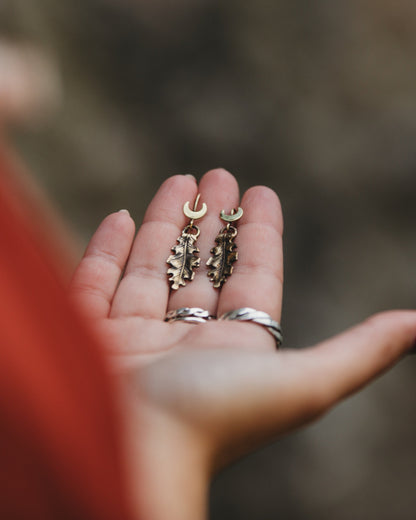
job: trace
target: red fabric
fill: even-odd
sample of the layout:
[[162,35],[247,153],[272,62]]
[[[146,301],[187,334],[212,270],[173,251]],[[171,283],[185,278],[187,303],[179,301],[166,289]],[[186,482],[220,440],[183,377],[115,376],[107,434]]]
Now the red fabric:
[[70,306],[52,266],[53,259],[44,254],[48,247],[36,242],[33,234],[21,211],[16,206],[15,194],[11,196],[4,180],[8,166],[0,148],[0,494],[0,519],[80,520],[123,519],[130,518],[127,503],[116,408],[113,399],[112,384],[101,352],[80,319]]

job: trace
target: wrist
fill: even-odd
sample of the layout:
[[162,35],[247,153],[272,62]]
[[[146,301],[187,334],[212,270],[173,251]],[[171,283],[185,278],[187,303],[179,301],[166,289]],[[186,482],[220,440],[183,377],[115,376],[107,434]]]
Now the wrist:
[[126,438],[127,453],[126,453],[128,477],[131,484],[132,503],[138,518],[149,520],[204,520],[207,516],[208,493],[210,477],[209,466],[198,436],[185,425],[172,418],[165,412],[141,402],[139,414],[135,409],[127,419]]

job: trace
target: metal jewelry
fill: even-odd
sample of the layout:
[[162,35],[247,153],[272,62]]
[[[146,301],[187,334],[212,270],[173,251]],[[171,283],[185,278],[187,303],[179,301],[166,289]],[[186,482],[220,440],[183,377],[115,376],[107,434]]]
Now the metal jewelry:
[[243,210],[239,207],[236,213],[233,208],[230,215],[225,214],[224,210],[221,211],[220,218],[228,224],[220,231],[215,240],[217,245],[210,250],[212,255],[208,260],[206,265],[210,268],[208,275],[215,288],[221,288],[233,271],[233,264],[238,258],[238,253],[236,250],[235,238],[237,235],[237,228],[231,224],[241,218],[243,214]]
[[184,214],[191,220],[182,231],[181,235],[177,239],[178,245],[171,247],[174,254],[167,257],[167,262],[171,267],[167,270],[167,274],[170,275],[169,281],[173,290],[177,290],[181,286],[186,286],[185,280],[192,281],[195,274],[194,269],[198,268],[200,264],[200,259],[197,255],[200,251],[194,244],[199,236],[200,230],[194,223],[194,221],[203,217],[207,211],[207,205],[203,203],[202,208],[197,212],[197,208],[201,194],[198,194],[192,211],[189,206],[189,201],[184,204],[183,209]]
[[219,320],[229,320],[250,321],[265,327],[274,338],[276,342],[276,348],[279,348],[282,344],[283,340],[282,331],[279,323],[272,319],[270,315],[262,311],[258,311],[252,308],[244,307],[226,313],[219,318]]
[[214,316],[210,315],[208,311],[201,308],[194,308],[184,307],[179,309],[170,311],[166,314],[165,321],[168,322],[183,321],[196,324],[199,323],[204,323],[215,318]]

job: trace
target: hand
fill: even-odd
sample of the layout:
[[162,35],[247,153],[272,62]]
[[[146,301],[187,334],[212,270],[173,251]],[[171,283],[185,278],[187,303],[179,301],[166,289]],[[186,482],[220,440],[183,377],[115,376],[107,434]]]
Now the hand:
[[[197,244],[201,251],[201,266],[192,282],[174,292],[169,290],[166,259],[186,223],[182,210],[183,202],[195,200],[199,188],[190,176],[174,176],[164,183],[149,206],[142,225],[134,239],[134,224],[127,212],[114,213],[105,219],[92,239],[73,279],[71,292],[95,324],[117,364],[122,367],[123,395],[128,453],[137,508],[143,518],[182,520],[204,518],[207,489],[211,474],[237,457],[320,416],[336,403],[361,387],[392,365],[410,348],[416,337],[416,313],[408,311],[386,313],[373,317],[354,328],[317,346],[299,351],[276,350],[273,338],[263,327],[252,323],[212,321],[197,326],[182,322],[168,323],[163,322],[166,311],[186,306],[203,308],[218,316],[230,310],[246,306],[268,312],[275,320],[280,321],[283,277],[282,233],[283,224],[279,200],[271,189],[257,186],[247,191],[240,202],[237,181],[225,170],[213,170],[203,177],[199,186],[201,198],[208,206],[208,214],[198,223],[201,233]],[[220,291],[213,288],[204,267],[221,225],[219,214],[221,209],[229,210],[240,205],[245,213],[238,223],[238,259],[234,272]]]

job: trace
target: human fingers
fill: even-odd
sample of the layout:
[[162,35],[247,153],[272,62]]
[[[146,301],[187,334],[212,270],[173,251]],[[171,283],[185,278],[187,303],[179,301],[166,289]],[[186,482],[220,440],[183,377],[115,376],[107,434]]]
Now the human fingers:
[[166,272],[167,268],[166,259],[186,223],[182,208],[186,201],[192,201],[196,198],[197,186],[195,180],[192,176],[182,175],[176,175],[167,179],[159,189],[146,211],[143,223],[138,232],[134,242],[124,276],[116,292],[111,311],[111,317],[132,316],[141,316],[147,318],[163,319],[165,315],[169,293],[169,286]]
[[202,219],[195,222],[200,230],[197,246],[200,250],[200,267],[193,281],[177,291],[172,291],[168,305],[169,311],[183,307],[200,307],[206,309],[212,314],[216,314],[219,291],[214,288],[207,275],[208,271],[205,264],[210,256],[210,250],[215,244],[215,237],[224,226],[224,222],[219,217],[222,208],[228,213],[239,204],[239,190],[237,181],[230,173],[223,169],[215,169],[206,173],[202,178],[199,184],[199,192],[201,196],[201,201],[207,204],[208,212]]
[[236,240],[238,247],[238,260],[235,264],[234,271],[222,288],[218,308],[218,315],[243,307],[251,307],[257,310],[266,312],[271,315],[273,319],[279,321],[281,314],[283,283],[283,249],[282,245],[283,219],[280,203],[276,194],[271,189],[261,186],[257,186],[248,190],[243,197],[241,204],[245,214],[237,224],[238,234]]
[[88,315],[93,318],[104,318],[108,316],[112,300],[123,269],[129,254],[135,231],[135,225],[127,210],[122,210],[106,217],[93,236],[80,263],[75,272],[70,287],[70,294]]

